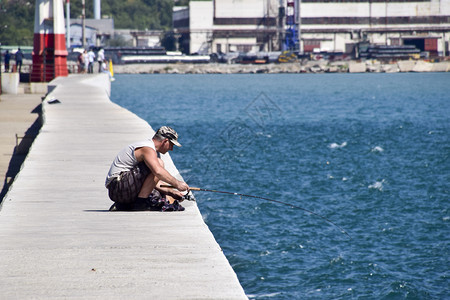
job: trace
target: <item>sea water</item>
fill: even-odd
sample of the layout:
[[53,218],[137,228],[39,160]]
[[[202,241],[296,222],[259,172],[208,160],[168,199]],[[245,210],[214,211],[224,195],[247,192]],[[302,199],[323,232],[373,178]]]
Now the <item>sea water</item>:
[[204,219],[223,250],[250,299],[450,299],[450,214],[449,209],[450,155],[450,73],[401,73],[396,74],[260,74],[208,75],[117,75],[112,85],[112,100],[146,120],[155,129],[163,125],[170,125],[178,131],[183,146],[174,150],[171,155],[182,176],[191,186],[257,196],[289,203],[317,213],[345,230],[349,236],[322,218],[303,210],[265,200],[234,195],[196,191],[195,196]]

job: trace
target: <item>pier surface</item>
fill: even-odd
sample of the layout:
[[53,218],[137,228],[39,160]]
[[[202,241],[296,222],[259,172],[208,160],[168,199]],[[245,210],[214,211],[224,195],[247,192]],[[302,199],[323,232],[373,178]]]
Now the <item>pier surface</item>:
[[[93,299],[243,299],[247,298],[232,268],[202,218],[195,202],[182,202],[187,209],[183,212],[109,212],[108,208],[112,203],[108,198],[104,183],[105,177],[111,163],[118,151],[129,143],[150,137],[154,131],[146,122],[109,100],[110,86],[109,79],[105,74],[93,75],[73,75],[66,78],[59,78],[50,83],[49,88],[54,88],[43,103],[44,124],[11,188],[2,203],[0,214],[0,293],[2,299],[60,299],[64,298]],[[171,174],[180,177],[169,156],[165,155],[163,159]],[[60,103],[50,104],[56,98]]]
[[38,132],[40,125],[39,119],[41,100],[42,95],[34,94],[1,94],[0,97],[0,203],[6,193],[10,184],[19,171],[28,151],[28,149]]

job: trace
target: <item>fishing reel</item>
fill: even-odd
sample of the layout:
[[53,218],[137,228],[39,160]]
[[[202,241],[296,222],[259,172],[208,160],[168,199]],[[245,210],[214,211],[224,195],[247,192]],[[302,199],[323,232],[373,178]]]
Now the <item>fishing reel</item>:
[[183,196],[183,200],[192,201],[196,201],[195,197],[194,196],[190,190],[186,195]]

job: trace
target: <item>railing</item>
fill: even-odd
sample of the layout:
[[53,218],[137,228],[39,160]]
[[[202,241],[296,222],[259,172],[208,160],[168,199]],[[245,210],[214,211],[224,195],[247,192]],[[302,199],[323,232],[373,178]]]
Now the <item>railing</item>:
[[[42,66],[41,72],[37,71],[37,77],[33,72],[33,64],[29,61],[25,61],[22,65],[20,69],[20,82],[46,82],[51,81],[54,77],[54,65],[46,64],[46,67]],[[68,73],[71,74],[81,73],[81,67],[77,63],[72,61],[67,61],[67,67]],[[7,71],[4,63],[2,62],[0,65],[0,71],[2,74],[7,73],[19,73],[18,67],[15,63],[9,64],[9,70]],[[96,68],[94,68],[95,73]]]
[[[32,65],[31,63],[23,63],[21,69],[21,73],[30,73]],[[10,63],[9,68],[9,72],[12,73],[18,72],[17,67],[18,66],[14,63]],[[6,70],[5,64],[2,61],[1,68],[1,72],[4,73],[8,73]]]

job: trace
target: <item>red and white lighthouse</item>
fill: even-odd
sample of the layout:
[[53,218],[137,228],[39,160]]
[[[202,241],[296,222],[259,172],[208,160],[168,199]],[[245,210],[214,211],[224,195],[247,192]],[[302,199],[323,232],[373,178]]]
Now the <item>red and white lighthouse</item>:
[[33,58],[33,63],[31,75],[31,81],[36,82],[47,82],[59,76],[68,76],[67,61],[67,57],[68,53],[66,47],[63,4],[63,0],[36,0],[35,11],[34,39]]

